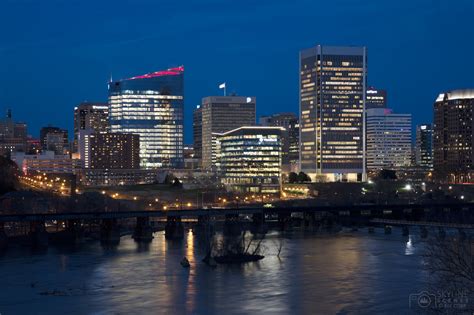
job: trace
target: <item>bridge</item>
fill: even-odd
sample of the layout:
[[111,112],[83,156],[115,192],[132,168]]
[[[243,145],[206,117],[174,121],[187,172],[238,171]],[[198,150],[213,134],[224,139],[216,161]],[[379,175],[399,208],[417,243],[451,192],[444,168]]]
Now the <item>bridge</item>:
[[242,228],[242,216],[249,218],[258,231],[265,226],[267,221],[276,221],[279,228],[284,229],[297,221],[302,227],[328,225],[336,223],[352,226],[369,226],[384,225],[388,233],[387,226],[404,226],[408,229],[410,225],[466,229],[473,229],[474,215],[474,203],[451,202],[451,203],[402,204],[378,205],[371,204],[351,205],[319,205],[308,207],[274,207],[264,208],[249,207],[214,209],[159,210],[82,212],[60,213],[38,213],[4,214],[0,215],[0,249],[2,241],[6,239],[5,226],[14,223],[30,224],[29,234],[38,246],[47,242],[46,222],[64,222],[65,232],[74,239],[81,237],[83,223],[88,222],[100,222],[100,240],[109,243],[118,243],[120,238],[120,231],[119,220],[136,219],[136,225],[132,236],[138,241],[150,241],[153,237],[153,229],[150,224],[150,218],[157,218],[162,221],[166,221],[165,234],[167,238],[180,238],[184,236],[183,218],[192,219],[198,227],[203,227],[211,221],[224,221],[224,232],[238,234]]

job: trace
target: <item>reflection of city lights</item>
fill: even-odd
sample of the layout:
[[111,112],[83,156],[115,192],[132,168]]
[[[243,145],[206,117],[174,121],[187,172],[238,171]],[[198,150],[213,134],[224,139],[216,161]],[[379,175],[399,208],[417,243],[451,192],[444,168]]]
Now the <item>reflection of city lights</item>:
[[412,255],[414,252],[414,248],[411,236],[409,236],[409,238],[406,244],[405,253],[405,255]]

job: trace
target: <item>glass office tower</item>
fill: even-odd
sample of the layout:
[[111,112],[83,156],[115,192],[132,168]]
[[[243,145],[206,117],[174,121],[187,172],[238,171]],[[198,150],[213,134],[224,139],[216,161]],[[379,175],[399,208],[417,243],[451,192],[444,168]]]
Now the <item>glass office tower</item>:
[[433,129],[431,124],[423,124],[417,126],[416,131],[416,143],[415,160],[417,166],[423,167],[431,169],[433,166]]
[[131,133],[140,135],[140,166],[147,169],[158,168],[181,168],[183,164],[183,121],[184,99],[184,67],[177,67],[109,83],[109,112],[111,132]]
[[365,179],[365,119],[364,115],[367,65],[367,55],[365,47],[338,47],[318,45],[300,52],[300,169],[309,175],[313,180],[330,181],[356,181]]

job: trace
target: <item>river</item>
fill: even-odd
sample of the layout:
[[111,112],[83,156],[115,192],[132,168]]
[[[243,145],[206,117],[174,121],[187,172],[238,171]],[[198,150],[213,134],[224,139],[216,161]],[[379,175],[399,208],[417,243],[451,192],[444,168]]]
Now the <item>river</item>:
[[[416,235],[407,240],[396,228],[391,235],[385,235],[381,229],[374,234],[368,234],[366,229],[356,232],[347,231],[334,235],[305,235],[297,233],[281,235],[275,232],[270,233],[264,241],[266,257],[262,261],[238,266],[220,265],[213,269],[202,263],[203,249],[192,232],[187,233],[182,241],[166,241],[163,232],[155,233],[153,242],[147,246],[137,244],[129,237],[122,237],[120,245],[112,249],[102,247],[97,241],[82,245],[78,248],[58,248],[50,246],[46,252],[34,253],[30,249],[13,247],[0,256],[0,314],[142,314],[298,314],[409,313],[409,295],[420,291],[428,278],[422,267],[422,252],[423,244]],[[188,270],[180,266],[180,260],[185,256],[189,259],[191,266]],[[278,244],[283,239],[281,257],[276,256]]]

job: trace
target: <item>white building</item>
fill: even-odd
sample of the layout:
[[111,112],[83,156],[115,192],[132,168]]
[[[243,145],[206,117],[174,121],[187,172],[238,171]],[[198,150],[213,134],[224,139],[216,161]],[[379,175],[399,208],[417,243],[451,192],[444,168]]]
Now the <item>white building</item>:
[[367,110],[367,168],[373,171],[383,169],[397,169],[410,166],[411,162],[411,114],[394,114],[391,109],[377,108]]

